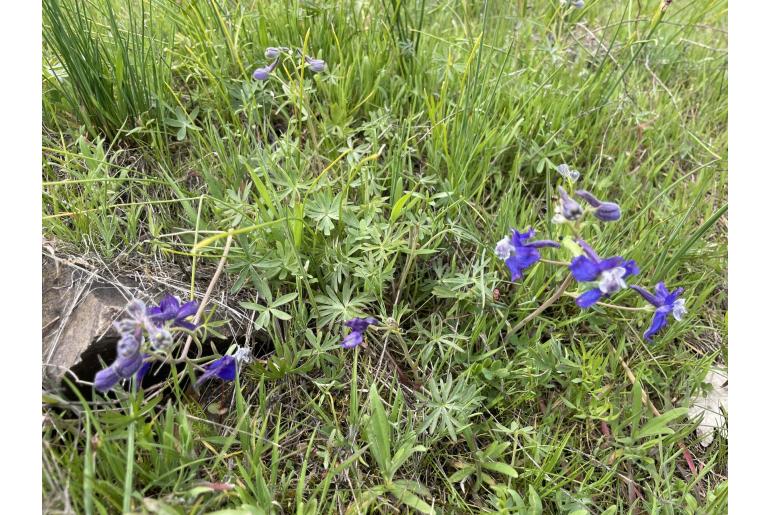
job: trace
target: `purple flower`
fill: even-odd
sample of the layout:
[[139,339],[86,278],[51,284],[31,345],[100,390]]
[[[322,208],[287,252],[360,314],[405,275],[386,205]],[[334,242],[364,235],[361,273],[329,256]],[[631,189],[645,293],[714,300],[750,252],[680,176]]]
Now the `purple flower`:
[[121,379],[128,379],[139,370],[142,365],[143,357],[141,353],[137,352],[135,354],[123,357],[119,355],[115,361],[108,367],[100,371],[95,375],[94,382],[94,386],[97,391],[104,392],[109,390],[115,386]]
[[268,79],[270,74],[274,70],[278,63],[280,59],[276,58],[271,64],[265,67],[258,68],[252,73],[252,78],[256,80],[264,81]]
[[535,235],[535,230],[531,228],[522,234],[513,228],[511,237],[507,236],[498,242],[495,249],[495,253],[498,258],[503,259],[511,272],[511,281],[515,281],[523,276],[522,271],[535,264],[541,257],[538,248],[547,247],[553,247],[558,248],[560,245],[554,241],[544,240],[525,242]]
[[629,287],[641,295],[646,301],[656,308],[650,327],[644,332],[644,338],[651,342],[653,334],[658,332],[666,326],[668,321],[668,315],[671,314],[677,321],[681,321],[687,311],[684,305],[684,299],[678,298],[685,289],[679,288],[670,293],[663,282],[659,282],[655,288],[655,295],[641,287],[633,284]]
[[205,371],[196,382],[196,386],[201,384],[211,378],[216,377],[225,381],[234,381],[236,374],[236,358],[230,355],[226,355],[210,363],[204,367]]
[[583,213],[583,209],[575,200],[571,198],[561,186],[557,187],[561,200],[561,201],[557,209],[556,216],[557,220],[561,215],[561,218],[571,221],[579,220]]
[[113,388],[120,380],[129,378],[138,371],[142,364],[142,356],[140,352],[143,341],[143,328],[147,317],[145,304],[138,299],[134,299],[126,306],[126,311],[130,318],[124,319],[113,324],[121,336],[116,346],[117,357],[112,364],[97,373],[94,378],[94,386],[97,391],[105,392]]
[[278,48],[272,47],[268,47],[265,51],[265,58],[273,60],[277,59],[280,55],[280,49]]
[[344,325],[350,328],[351,332],[343,339],[341,346],[346,349],[351,349],[356,347],[363,342],[363,334],[367,329],[369,325],[377,325],[378,321],[372,317],[365,318],[354,318],[345,322]]
[[96,373],[94,380],[94,386],[97,391],[105,392],[111,389],[119,382],[120,378],[112,366],[110,366]]
[[116,346],[118,357],[123,358],[127,358],[132,357],[138,353],[141,345],[141,328],[132,332],[124,332],[121,337]]
[[196,313],[199,306],[197,301],[190,301],[180,305],[180,300],[171,295],[166,295],[161,301],[159,306],[152,307],[147,310],[147,314],[152,322],[159,327],[169,321],[173,321],[172,325],[193,331],[198,327],[194,323],[184,320]]
[[588,191],[584,190],[578,190],[575,194],[584,200],[594,208],[592,211],[593,215],[600,220],[605,222],[616,221],[621,218],[621,208],[617,203],[601,201]]
[[620,256],[614,256],[604,260],[582,239],[577,240],[586,254],[573,259],[569,267],[575,279],[579,282],[595,282],[596,286],[579,296],[576,300],[577,305],[582,308],[587,308],[597,302],[600,298],[609,296],[627,287],[624,278],[629,275],[639,274],[639,270],[634,260],[625,260]]
[[320,59],[311,58],[307,57],[306,61],[310,70],[315,73],[320,73],[326,70],[326,62]]

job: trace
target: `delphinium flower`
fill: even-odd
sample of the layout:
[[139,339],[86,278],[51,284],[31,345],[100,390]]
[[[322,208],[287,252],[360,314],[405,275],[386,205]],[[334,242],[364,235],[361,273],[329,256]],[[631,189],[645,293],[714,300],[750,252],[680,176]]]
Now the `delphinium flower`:
[[196,324],[187,320],[197,312],[199,305],[197,301],[189,301],[181,304],[179,299],[172,295],[166,295],[160,302],[158,306],[151,307],[147,310],[147,314],[152,321],[159,327],[163,325],[167,322],[172,322],[172,326],[177,327],[181,327],[188,330],[193,331],[198,327]]
[[579,190],[574,193],[579,197],[583,199],[592,206],[593,210],[590,210],[595,217],[604,222],[617,221],[621,216],[621,209],[618,204],[611,202],[601,201],[588,191],[584,190]]
[[272,72],[275,68],[280,60],[280,57],[276,57],[273,62],[269,65],[264,67],[258,68],[253,72],[252,77],[253,79],[263,81],[267,80]]
[[226,355],[208,364],[204,368],[204,372],[196,382],[197,386],[212,378],[217,378],[226,381],[233,381],[237,375],[238,365],[241,363],[248,363],[252,360],[250,348],[237,346],[235,352],[231,355]]
[[625,260],[620,256],[614,256],[603,260],[584,240],[577,239],[585,254],[574,258],[569,267],[575,279],[579,282],[595,283],[594,287],[580,295],[576,300],[577,305],[582,308],[587,308],[599,301],[603,297],[607,297],[627,287],[624,277],[640,273],[634,260]]
[[140,370],[144,357],[141,352],[141,348],[143,341],[142,327],[138,325],[135,329],[123,333],[117,345],[117,356],[115,360],[111,365],[97,373],[94,379],[94,385],[95,389],[101,392],[107,391],[114,387],[120,380],[128,379]]
[[523,276],[523,270],[533,265],[541,259],[538,248],[549,247],[557,248],[561,246],[556,242],[548,240],[531,241],[527,241],[535,235],[534,229],[530,228],[528,231],[521,233],[513,228],[511,236],[507,236],[498,242],[495,249],[495,253],[497,257],[504,260],[511,273],[511,281],[515,281]]
[[326,70],[326,64],[324,60],[307,57],[306,56],[305,60],[308,65],[308,67],[312,72],[316,73],[320,73]]
[[274,60],[278,58],[279,57],[281,53],[281,48],[271,47],[266,48],[266,49],[264,54],[266,59]]
[[344,325],[350,328],[351,332],[346,336],[344,338],[341,345],[344,349],[351,349],[356,347],[363,342],[363,335],[364,333],[370,325],[376,325],[379,323],[375,318],[371,317],[362,318],[358,317],[344,322]]
[[567,221],[573,222],[579,220],[583,214],[583,208],[572,198],[568,194],[560,185],[557,188],[560,197],[560,201],[557,205],[554,216],[552,221],[555,223],[563,223]]
[[159,306],[150,307],[146,311],[146,316],[148,320],[145,321],[144,325],[148,332],[151,344],[157,350],[163,350],[169,348],[173,343],[173,336],[167,327],[180,327],[193,332],[198,326],[194,323],[186,320],[197,312],[199,305],[196,301],[191,301],[181,304],[179,299],[172,295],[168,295],[161,300]]
[[234,381],[236,374],[236,358],[231,355],[226,355],[210,363],[204,367],[204,372],[196,382],[196,386],[210,379],[216,377],[225,381]]
[[135,374],[138,385],[151,366],[151,355],[141,353],[146,330],[152,349],[165,350],[173,344],[173,337],[168,327],[180,327],[194,331],[198,325],[186,320],[198,310],[198,302],[192,301],[182,304],[176,297],[168,295],[160,301],[160,305],[148,308],[140,299],[133,299],[126,307],[127,317],[113,324],[120,336],[117,346],[117,358],[111,365],[96,374],[94,384],[97,391],[106,391],[112,388],[122,379],[128,379]]
[[315,57],[305,55],[300,49],[297,49],[298,56],[304,60],[310,70],[315,73],[320,73],[326,70],[326,64],[324,60],[313,58]]
[[664,282],[659,282],[655,288],[655,294],[637,285],[631,285],[630,288],[637,292],[648,302],[656,308],[653,317],[650,327],[644,332],[644,338],[650,341],[653,335],[658,332],[666,326],[668,322],[668,315],[671,314],[676,321],[681,321],[687,311],[684,305],[684,299],[679,298],[684,289],[680,287],[671,292],[666,287]]

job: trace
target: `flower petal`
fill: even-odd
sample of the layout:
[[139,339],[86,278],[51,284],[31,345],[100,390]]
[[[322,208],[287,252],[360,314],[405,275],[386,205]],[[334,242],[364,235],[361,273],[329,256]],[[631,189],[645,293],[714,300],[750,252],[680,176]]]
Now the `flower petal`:
[[120,378],[127,379],[129,378],[138,371],[142,364],[142,354],[138,352],[135,355],[126,357],[118,357],[112,365],[111,367]]
[[100,371],[95,375],[94,382],[94,388],[98,391],[105,392],[113,388],[118,382],[120,378],[113,368],[112,365]]
[[229,355],[227,355],[216,360],[205,366],[205,370],[201,377],[196,381],[196,385],[199,385],[214,376],[226,381],[232,381],[235,379],[236,371],[236,361],[234,357]]
[[154,317],[162,314],[162,309],[158,306],[154,306],[147,309],[147,315],[151,317],[152,318]]
[[561,186],[558,186],[558,191],[561,198],[560,209],[562,216],[568,220],[574,221],[580,218],[583,213],[582,207],[572,198],[568,194]]
[[199,306],[198,302],[193,300],[185,303],[179,307],[177,312],[175,318],[180,319],[184,319],[194,315],[198,310]]
[[518,260],[517,262],[516,256],[510,256],[505,262],[511,273],[511,281],[514,282],[519,279],[523,277],[522,271],[519,267]]
[[622,214],[620,206],[618,204],[610,202],[601,202],[599,206],[592,212],[594,216],[601,221],[608,222],[616,221],[620,219]]
[[228,355],[221,358],[221,362],[216,372],[216,376],[221,379],[225,381],[234,381],[236,374],[236,361],[234,357]]
[[579,256],[574,258],[569,266],[570,270],[577,281],[582,282],[587,282],[595,280],[601,271],[600,267],[593,261],[585,256]]
[[666,298],[665,303],[668,304],[675,304],[680,295],[683,293],[684,289],[683,287],[679,287],[669,294]]
[[142,381],[147,372],[149,371],[153,363],[153,361],[149,359],[152,356],[149,354],[145,354],[142,356],[144,361],[139,369],[136,373],[135,379],[138,386],[141,386]]
[[[599,260],[598,265],[601,271],[611,270],[612,269],[622,265],[624,259],[620,256],[613,256],[606,259]],[[624,276],[629,274],[625,273]]]
[[579,244],[589,258],[596,263],[600,263],[601,259],[594,249],[581,238],[576,238],[577,243]]
[[171,295],[166,295],[160,302],[161,313],[176,313],[179,309],[179,300],[175,296]]
[[342,348],[347,349],[351,349],[356,347],[363,342],[363,336],[361,332],[353,331],[347,335],[343,340],[341,344]]
[[657,283],[655,287],[655,291],[658,296],[662,298],[663,298],[667,297],[670,293],[662,280],[661,282]]
[[652,341],[652,336],[658,332],[667,325],[667,320],[668,314],[671,309],[666,306],[662,306],[655,311],[650,327],[646,330],[644,334],[644,338],[649,341]]
[[526,232],[520,232],[514,229],[512,231],[512,237],[511,239],[514,247],[519,247],[524,246],[526,241],[534,236],[535,232],[533,228],[529,228]]
[[195,331],[198,327],[199,326],[191,322],[184,320],[178,319],[174,321],[174,326],[183,328],[189,331]]
[[626,274],[623,276],[626,277],[638,274],[640,271],[634,259],[623,262],[621,266],[626,269]]
[[663,299],[654,295],[644,288],[637,285],[632,285],[629,287],[635,291],[644,298],[647,302],[656,307],[660,307],[663,303]]
[[534,241],[526,244],[526,247],[531,248],[540,248],[549,247],[558,248],[562,245],[554,241],[550,240],[537,240],[539,241]]
[[576,299],[576,303],[579,307],[584,309],[589,307],[599,301],[603,294],[599,288],[594,288],[589,290],[582,294]]
[[369,325],[373,325],[379,323],[376,319],[372,317],[363,318],[357,317],[344,322],[344,325],[348,327],[353,331],[358,332],[365,332]]
[[508,259],[515,259],[517,263],[518,268],[521,270],[528,268],[536,263],[540,260],[540,254],[535,248],[525,247],[518,247],[515,255]]

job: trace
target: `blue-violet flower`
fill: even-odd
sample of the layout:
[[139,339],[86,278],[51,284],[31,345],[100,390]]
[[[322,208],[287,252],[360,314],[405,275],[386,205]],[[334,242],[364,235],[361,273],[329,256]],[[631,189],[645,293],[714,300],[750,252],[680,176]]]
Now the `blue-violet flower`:
[[326,68],[326,64],[324,60],[307,57],[305,59],[308,66],[311,71],[315,73],[319,73],[323,72]]
[[173,321],[172,326],[181,327],[188,330],[193,331],[197,328],[197,324],[185,320],[197,312],[199,306],[197,301],[191,301],[181,304],[177,297],[170,295],[166,295],[161,301],[159,306],[152,307],[147,310],[147,314],[152,322],[160,327],[169,321]]
[[559,223],[563,223],[564,220],[573,221],[579,220],[583,213],[582,207],[572,198],[568,194],[561,186],[557,187],[560,197],[560,203],[558,204],[554,218],[554,222]]
[[498,242],[495,249],[495,253],[497,257],[504,260],[511,273],[511,281],[515,281],[523,276],[523,271],[536,263],[541,257],[537,249],[545,247],[552,247],[557,248],[561,246],[556,242],[548,240],[543,240],[526,242],[535,235],[534,229],[530,228],[528,231],[521,233],[514,229],[512,231],[512,236],[507,236]]
[[270,74],[274,70],[278,63],[280,59],[276,58],[271,64],[265,67],[258,68],[252,73],[252,78],[256,80],[264,81],[268,79]]
[[225,381],[234,381],[236,374],[236,358],[230,355],[226,355],[210,363],[204,367],[205,371],[196,382],[197,386],[209,379],[215,377]]
[[579,282],[595,282],[596,286],[582,294],[576,300],[577,305],[582,308],[587,308],[599,301],[600,298],[609,296],[627,287],[624,278],[630,275],[638,274],[639,270],[634,260],[625,260],[620,256],[614,256],[603,260],[584,240],[577,240],[586,254],[574,258],[569,267],[575,279]]
[[575,194],[584,200],[594,208],[592,211],[593,215],[600,220],[605,222],[616,221],[621,218],[621,208],[617,203],[601,201],[588,191],[584,190],[578,190]]
[[143,357],[140,351],[142,338],[141,328],[132,333],[124,333],[118,343],[117,348],[118,355],[114,362],[109,366],[96,374],[94,380],[94,386],[97,391],[104,392],[111,389],[122,379],[127,379],[139,371],[142,365]]
[[357,317],[345,322],[344,325],[350,328],[351,332],[343,339],[341,346],[345,349],[351,349],[356,347],[363,342],[363,335],[369,325],[377,325],[378,321],[372,317],[363,318]]
[[275,47],[267,47],[264,54],[266,59],[274,60],[278,58],[280,55],[280,49]]
[[655,295],[641,287],[636,285],[631,285],[630,287],[656,308],[650,327],[644,332],[644,338],[650,341],[653,335],[658,332],[666,326],[668,321],[668,315],[671,314],[677,321],[681,321],[687,311],[684,305],[684,299],[678,298],[684,290],[680,287],[670,293],[663,282],[659,282],[655,288]]

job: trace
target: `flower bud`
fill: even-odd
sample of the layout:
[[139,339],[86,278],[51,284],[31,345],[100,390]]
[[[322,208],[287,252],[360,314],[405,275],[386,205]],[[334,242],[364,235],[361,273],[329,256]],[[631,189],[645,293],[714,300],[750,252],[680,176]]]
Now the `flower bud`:
[[173,342],[173,336],[167,329],[163,328],[156,331],[150,336],[150,341],[154,349],[162,350],[168,348]]
[[594,216],[600,220],[605,222],[616,221],[621,218],[621,210],[619,205],[611,202],[602,202],[600,206],[593,211]]
[[315,73],[320,73],[326,70],[326,62],[320,59],[310,58],[306,58],[306,61],[310,70]]
[[594,208],[593,213],[599,220],[606,222],[619,220],[621,216],[621,210],[619,205],[615,203],[601,201],[588,191],[584,190],[577,190],[576,195],[583,199]]
[[126,307],[126,311],[130,317],[139,322],[144,321],[146,314],[146,307],[145,303],[138,299],[132,299]]
[[261,81],[264,81],[268,79],[270,74],[275,68],[279,61],[278,57],[268,66],[256,69],[253,73],[252,76],[253,79]]
[[560,213],[566,220],[573,221],[577,220],[582,216],[583,210],[577,202],[569,196],[565,190],[560,186],[557,187],[561,198],[561,206]]
[[583,8],[585,4],[583,0],[576,0],[573,2],[573,6],[578,9],[579,9]]
[[580,176],[580,172],[576,170],[572,169],[565,163],[564,163],[557,166],[557,172],[565,179],[574,182],[578,180]]
[[126,358],[138,353],[140,348],[140,344],[134,334],[130,333],[126,333],[122,335],[122,336],[117,345],[117,353],[120,358]]
[[279,49],[275,47],[267,47],[264,54],[267,59],[273,60],[277,59],[280,55],[280,49]]
[[143,359],[142,354],[138,352],[133,356],[124,358],[122,357],[118,357],[111,367],[119,377],[125,379],[129,378],[140,369]]
[[115,386],[120,379],[120,378],[112,366],[110,366],[100,371],[95,375],[94,382],[94,387],[97,391],[106,392]]
[[128,333],[133,333],[142,326],[136,320],[132,319],[124,319],[119,321],[113,322],[113,326],[118,333],[122,335]]
[[268,79],[270,73],[267,67],[262,67],[264,68],[259,68],[254,71],[252,75],[252,78],[256,80],[264,81]]

